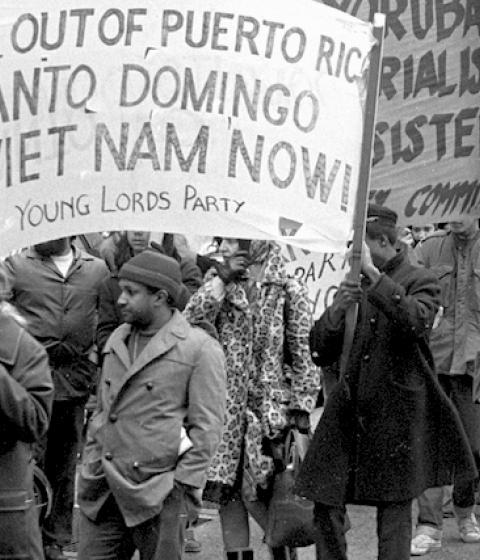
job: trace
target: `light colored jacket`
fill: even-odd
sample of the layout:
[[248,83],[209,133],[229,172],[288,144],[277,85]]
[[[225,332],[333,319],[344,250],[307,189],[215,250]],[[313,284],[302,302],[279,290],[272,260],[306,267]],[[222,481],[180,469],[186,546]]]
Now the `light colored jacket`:
[[437,373],[456,375],[468,373],[474,375],[474,363],[480,350],[480,231],[466,243],[461,244],[452,233],[442,236],[435,236],[428,238],[415,249],[416,262],[432,271],[439,280],[441,287],[441,304],[443,311],[441,318],[430,337],[430,346],[435,362]]
[[[207,468],[219,442],[222,430],[225,401],[225,381],[224,358],[219,344],[201,329],[191,327],[178,311],[174,311],[172,318],[149,342],[132,364],[126,344],[132,328],[125,323],[115,330],[106,345],[99,391],[98,407],[90,423],[79,482],[79,504],[85,514],[94,520],[109,495],[113,494],[128,527],[134,526],[158,514],[162,510],[164,500],[173,487],[174,480],[198,489],[204,486]],[[193,446],[180,457],[178,455],[182,426],[186,429]]]

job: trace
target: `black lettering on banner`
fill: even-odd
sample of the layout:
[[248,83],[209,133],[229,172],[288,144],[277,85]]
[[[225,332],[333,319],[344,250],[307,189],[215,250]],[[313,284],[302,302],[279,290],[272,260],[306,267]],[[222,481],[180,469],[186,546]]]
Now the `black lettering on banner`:
[[475,207],[479,199],[480,191],[480,182],[476,180],[471,182],[467,181],[459,182],[452,184],[449,182],[432,185],[426,185],[416,190],[409,199],[405,207],[405,216],[409,218],[413,217],[417,214],[421,216],[429,212],[433,217],[438,216],[438,221],[442,221],[441,217],[457,211],[467,213]]
[[85,216],[90,214],[90,202],[87,194],[81,194],[76,196],[72,196],[68,199],[63,199],[40,203],[33,203],[30,198],[23,206],[15,205],[15,209],[20,213],[20,230],[23,231],[29,227],[35,228],[46,223],[52,223],[58,221],[63,221],[69,219],[74,219],[78,216]]
[[77,33],[75,45],[77,47],[83,47],[84,45],[87,17],[92,17],[95,11],[93,8],[79,8],[70,10],[70,17],[78,17],[77,28]]
[[351,64],[356,59],[360,60],[363,57],[361,51],[356,47],[350,47],[347,52],[345,42],[340,42],[340,45],[336,45],[335,40],[328,36],[321,34],[315,69],[320,72],[325,69],[328,75],[338,77],[343,76],[350,83],[354,82],[356,78],[356,73],[351,70]]
[[[75,47],[83,47],[86,33],[87,21],[91,21],[95,13],[94,8],[76,8],[69,11],[61,10],[57,15],[53,11],[47,12],[41,12],[40,19],[31,13],[20,14],[12,26],[10,34],[10,42],[15,51],[22,54],[27,53],[37,46],[47,51],[56,50],[65,45],[66,32],[69,27],[76,24]],[[137,17],[147,15],[147,10],[143,8],[137,8],[129,9],[125,12],[120,9],[112,8],[107,10],[100,16],[97,26],[97,36],[104,45],[113,46],[119,44],[122,39],[125,46],[131,46],[133,33],[140,33],[144,27],[138,23]]]
[[173,123],[167,123],[167,129],[165,143],[165,170],[171,170],[172,152],[172,147],[175,152],[181,171],[189,172],[197,152],[199,155],[198,159],[197,172],[204,174],[206,170],[207,151],[209,138],[209,126],[201,126],[187,158],[184,157],[177,134],[175,127]]
[[[258,34],[260,25],[257,19],[253,17],[240,15],[237,29],[235,45],[235,52],[241,52],[242,49],[243,39],[246,39],[250,53],[254,55],[259,55],[259,51],[255,41]],[[267,50],[270,54],[267,58],[271,57],[271,49],[274,44],[269,32],[269,37],[267,41]],[[279,24],[283,28],[283,24]]]
[[261,84],[261,80],[255,78],[255,85],[253,95],[249,97],[243,76],[237,74],[236,78],[233,103],[233,108],[232,112],[234,117],[238,117],[239,113],[240,93],[248,113],[250,120],[255,121],[257,120],[257,110]]
[[288,114],[288,109],[283,106],[277,107],[277,116],[275,117],[271,115],[270,108],[271,100],[275,92],[281,92],[285,98],[290,96],[290,91],[285,85],[281,84],[274,84],[269,86],[265,92],[263,103],[263,110],[266,120],[270,123],[278,126],[284,124]]
[[387,201],[391,193],[391,189],[371,189],[369,193],[369,201],[376,204],[381,205],[388,205]]
[[[463,108],[456,113],[442,113],[434,114],[429,118],[425,115],[418,115],[405,122],[400,120],[390,124],[384,121],[378,122],[375,127],[374,154],[373,166],[375,166],[388,155],[392,164],[400,162],[411,162],[424,153],[428,138],[428,146],[434,146],[436,159],[439,161],[446,156],[458,159],[468,157],[472,154],[475,149],[480,149],[480,131],[479,106]],[[391,153],[387,154],[386,144],[391,146]],[[451,142],[447,143],[449,137]]]
[[26,144],[28,140],[39,137],[42,131],[38,130],[33,130],[28,132],[22,133],[20,135],[20,183],[39,179],[40,175],[40,172],[35,172],[28,175],[27,173],[26,166],[27,161],[33,160],[40,159],[40,151],[27,152]]
[[[306,43],[307,39],[304,31],[298,27],[294,27],[287,30],[282,39],[281,46],[281,50],[284,58],[287,62],[291,63],[295,63],[302,59],[305,52]],[[288,48],[289,44],[291,45],[290,37],[298,37],[298,45],[297,49],[293,51],[291,55],[288,52]]]
[[72,132],[77,130],[77,125],[71,124],[73,125],[56,126],[48,129],[48,135],[58,134],[57,164],[57,176],[62,176],[64,173],[65,147],[65,140],[67,132]]
[[[127,163],[126,159],[130,133],[130,123],[122,122],[120,126],[119,142],[117,145],[105,123],[97,123],[95,139],[95,171],[102,171],[103,161],[103,139],[118,171],[134,170],[139,159],[150,160],[153,171],[157,171],[161,169],[157,148],[157,143],[152,131],[151,122],[147,121],[143,124],[139,134],[136,138]],[[163,167],[167,171],[172,169],[172,154],[174,150],[181,170],[185,172],[189,172],[198,153],[197,173],[206,173],[207,154],[209,135],[209,126],[201,126],[189,153],[185,158],[174,123],[166,123],[165,129]],[[146,142],[147,151],[139,151]]]
[[4,139],[0,139],[0,152],[4,152],[5,166],[5,183],[7,187],[12,187],[12,159],[11,136]]
[[51,113],[55,112],[57,104],[58,94],[58,89],[60,78],[60,73],[70,69],[72,67],[69,65],[61,65],[57,66],[50,66],[44,67],[43,72],[51,75],[50,96],[50,101],[48,111]]
[[200,96],[197,96],[192,68],[187,67],[185,70],[185,77],[181,107],[183,110],[188,109],[188,100],[190,100],[194,110],[198,111],[202,110],[205,100],[207,100],[205,111],[210,114],[212,111],[216,87],[217,78],[218,72],[212,70],[209,74],[201,93]]
[[[59,87],[61,76],[71,69],[71,65],[59,65],[57,66],[35,67],[31,69],[30,82],[25,71],[15,70],[12,75],[12,104],[11,111],[9,111],[0,83],[0,117],[3,122],[16,121],[27,115],[38,116],[39,109],[54,113],[57,109]],[[94,70],[87,65],[81,63],[68,73],[68,78],[64,88],[65,101],[70,108],[77,109],[84,107],[96,92],[97,80]],[[40,100],[48,102],[48,107],[40,106]],[[47,81],[43,78],[49,76]]]
[[[147,70],[146,70],[141,66],[137,64],[123,64],[122,71],[122,77],[120,91],[120,96],[119,107],[131,107],[143,102],[147,95],[149,90],[150,78]],[[137,98],[131,101],[128,95],[128,78],[131,72],[137,72],[144,78],[144,86],[141,94]]]
[[[456,115],[454,123],[455,123],[455,144],[454,157],[457,158],[470,156],[476,146],[471,144],[466,147],[463,143],[464,136],[471,137],[476,125],[480,130],[479,122],[477,118],[480,109],[477,105],[477,107],[464,108]],[[468,121],[475,121],[473,122],[468,123]],[[468,124],[464,124],[466,120]]]
[[235,14],[227,13],[216,12],[214,16],[214,20],[211,46],[212,50],[224,50],[224,51],[228,49],[228,45],[223,45],[219,44],[219,38],[221,34],[226,34],[229,28],[222,27],[221,22],[222,19],[233,19]]
[[[28,131],[20,132],[17,136],[0,139],[0,157],[5,166],[0,165],[5,183],[5,187],[11,187],[15,178],[16,181],[18,172],[18,182],[23,183],[38,180],[40,177],[40,162],[37,162],[37,166],[32,170],[33,160],[41,160],[42,155],[40,148],[42,145],[42,129],[35,129]],[[65,159],[66,151],[65,146],[67,135],[77,130],[77,124],[70,124],[66,125],[60,125],[47,129],[47,136],[53,136],[57,135],[58,140],[52,156],[57,162],[56,176],[63,176],[65,168]]]
[[194,22],[193,11],[188,11],[187,13],[186,32],[185,41],[187,45],[193,48],[200,48],[206,46],[209,36],[209,31],[211,15],[211,12],[205,12],[203,15],[203,19],[200,26],[198,26],[201,32],[200,37],[195,41],[194,36],[193,26]]
[[[460,66],[461,71],[460,76],[460,80],[459,95],[462,96],[466,93],[473,95],[480,93],[480,47],[472,50],[469,46],[461,51],[460,56],[461,61]],[[470,63],[472,63],[476,67],[477,73],[476,71],[477,76],[471,74]]]
[[440,42],[450,37],[457,28],[462,27],[462,35],[466,35],[471,27],[477,26],[477,30],[480,36],[480,31],[478,19],[478,5],[477,0],[427,0],[423,1],[405,0],[397,0],[393,2],[389,0],[322,0],[325,4],[350,13],[355,16],[359,14],[359,9],[368,3],[368,12],[362,14],[362,19],[372,22],[375,12],[383,12],[386,16],[386,36],[393,32],[397,40],[402,40],[407,33],[405,22],[406,17],[410,17],[409,27],[416,39],[423,40],[432,29],[436,34],[436,41]]
[[[401,91],[404,99],[417,97],[423,90],[427,90],[429,96],[445,97],[451,95],[457,91],[458,83],[447,83],[447,49],[437,54],[430,50],[419,56],[408,55],[403,61],[394,56],[385,56],[382,60],[381,80],[380,93],[390,100]],[[396,78],[398,83],[394,83]]]
[[[80,108],[86,105],[89,100],[93,97],[96,87],[96,77],[94,72],[88,65],[82,64],[77,66],[71,74],[68,80],[67,87],[67,102],[70,107],[76,109]],[[76,102],[73,98],[73,92],[76,79],[80,72],[86,73],[88,84],[88,92],[84,93],[84,97],[79,99]]]
[[[326,180],[326,155],[323,153],[319,153],[315,167],[314,173],[312,178],[309,153],[306,148],[302,148],[303,169],[304,170],[307,196],[312,199],[315,198],[318,183],[320,183],[320,201],[326,203],[341,165],[341,161],[337,159],[334,162]],[[350,176],[350,170],[347,175]]]
[[24,99],[32,116],[36,116],[38,111],[39,90],[40,78],[40,68],[34,68],[33,75],[33,79],[32,88],[27,87],[22,71],[18,70],[14,71],[13,78],[13,120],[18,120],[20,117],[20,99]]
[[[278,29],[282,29],[286,26],[280,22],[276,22],[265,20],[263,20],[262,24],[268,27],[269,31],[268,30],[268,35],[265,52],[265,58],[270,59],[272,56],[274,45],[276,32]],[[235,50],[239,50],[236,43]],[[258,25],[257,27],[257,33],[258,31]],[[238,35],[237,37],[237,43],[238,41]]]
[[[158,158],[156,143],[153,134],[152,128],[150,122],[145,122],[143,125],[139,135],[134,144],[126,169],[129,170],[134,170],[136,166],[138,159],[147,159],[151,161],[152,169],[156,171],[160,170],[160,164]],[[145,140],[148,147],[146,151],[140,151]]]
[[[290,143],[284,141],[280,141],[273,146],[270,152],[268,160],[268,166],[271,179],[274,185],[278,188],[282,189],[288,187],[294,179],[296,170],[297,158],[294,149]],[[274,164],[278,153],[280,150],[284,150],[288,154],[289,162],[288,166],[289,170],[287,177],[285,179],[281,179],[278,175]]]
[[[15,22],[11,29],[10,38],[12,46],[15,51],[24,54],[33,48],[37,42],[39,31],[39,25],[37,19],[30,13],[24,13]],[[18,33],[20,28],[25,29],[24,22],[29,22],[31,29],[31,36],[29,41],[24,45],[20,45],[18,38]]]
[[116,146],[105,123],[97,123],[96,127],[95,142],[95,171],[102,171],[102,139],[104,139],[106,144],[118,170],[125,170],[126,162],[126,154],[129,131],[129,123],[123,121],[120,126],[120,135],[119,150]]
[[223,212],[238,213],[245,204],[245,201],[239,201],[226,197],[219,197],[215,195],[207,194],[199,194],[198,190],[193,185],[187,184],[184,189],[183,206],[183,210],[188,210],[193,212],[200,209],[204,212]]
[[129,212],[133,214],[140,213],[151,212],[155,210],[167,210],[171,207],[170,193],[167,191],[161,191],[157,192],[149,190],[147,192],[139,191],[118,193],[117,191],[110,193],[105,185],[102,185],[100,211],[103,213]]
[[[246,79],[243,75],[214,70],[206,72],[203,79],[195,75],[194,68],[186,66],[182,71],[168,65],[159,68],[151,72],[142,65],[126,63],[122,68],[122,72],[119,103],[119,107],[135,107],[147,101],[150,94],[152,100],[158,107],[165,108],[177,107],[178,109],[198,112],[223,114],[226,112],[234,117],[243,118],[247,116],[253,122],[257,122],[262,117],[269,123],[279,127],[291,121],[298,130],[306,134],[312,132],[316,127],[320,111],[320,103],[316,94],[310,90],[302,90],[297,93],[281,83],[265,84],[258,78]],[[226,107],[227,98],[231,105]]]
[[[316,195],[318,185],[320,185],[319,196],[321,202],[327,203],[342,165],[341,161],[337,159],[333,162],[327,177],[327,168],[326,155],[320,152],[317,158],[314,172],[312,176],[309,149],[303,146],[301,148],[303,175],[307,196],[313,199]],[[234,128],[231,139],[228,166],[228,177],[237,178],[237,161],[239,152],[251,180],[256,183],[260,182],[261,176],[262,160],[264,151],[265,137],[257,134],[253,157],[249,153],[241,130]],[[297,170],[297,156],[294,148],[289,142],[282,141],[275,143],[268,151],[268,166],[269,178],[276,187],[283,189],[288,187],[294,180]],[[347,211],[348,197],[352,172],[352,166],[345,162],[342,190],[341,211]],[[286,177],[279,177],[275,164],[277,156],[280,150],[285,150],[289,164],[287,166],[289,170]]]
[[264,136],[258,134],[257,137],[253,162],[249,155],[244,141],[242,132],[238,129],[234,129],[232,135],[228,167],[228,177],[232,178],[236,177],[237,159],[237,154],[239,150],[252,181],[259,183],[260,181],[261,161],[264,142]]

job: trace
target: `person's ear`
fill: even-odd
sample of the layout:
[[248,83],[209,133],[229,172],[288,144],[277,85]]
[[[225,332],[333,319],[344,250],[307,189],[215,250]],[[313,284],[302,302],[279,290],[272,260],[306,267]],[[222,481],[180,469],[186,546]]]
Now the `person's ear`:
[[156,298],[156,302],[166,304],[168,299],[168,293],[167,291],[163,289],[160,289],[155,292]]

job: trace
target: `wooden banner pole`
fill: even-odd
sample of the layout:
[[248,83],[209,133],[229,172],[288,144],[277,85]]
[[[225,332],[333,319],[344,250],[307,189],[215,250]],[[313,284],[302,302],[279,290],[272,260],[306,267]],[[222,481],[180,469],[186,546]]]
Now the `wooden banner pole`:
[[[347,276],[349,280],[360,281],[362,249],[365,235],[365,225],[369,191],[374,132],[380,81],[385,23],[385,15],[377,12],[374,17],[373,32],[376,42],[371,51],[364,116],[362,142],[362,151],[359,174],[359,181],[357,193],[353,226],[353,239],[351,253],[350,269]],[[350,352],[353,342],[358,310],[358,306],[354,305],[347,311],[345,319],[345,329],[342,352],[340,360],[340,377],[342,378],[345,374]]]

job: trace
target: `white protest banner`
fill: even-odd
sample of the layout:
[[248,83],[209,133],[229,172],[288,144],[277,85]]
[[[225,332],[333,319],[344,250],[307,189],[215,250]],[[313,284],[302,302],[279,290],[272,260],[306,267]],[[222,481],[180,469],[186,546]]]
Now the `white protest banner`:
[[96,2],[23,0],[19,2],[0,1],[0,118],[3,124],[0,140],[0,254],[36,242],[71,234],[116,229],[134,229],[281,240],[316,251],[342,251],[351,228],[360,159],[366,75],[373,41],[370,24],[311,0],[245,0],[241,2],[204,0]]
[[300,249],[289,246],[285,246],[283,251],[286,261],[287,274],[291,277],[296,278],[302,281],[306,287],[312,304],[314,319],[318,319],[326,308],[331,304],[336,293],[339,284],[344,278],[349,268],[349,264],[342,253],[313,253]]
[[379,103],[376,126],[375,151],[371,181],[371,200],[394,209],[398,213],[400,223],[418,225],[452,220],[461,215],[480,216],[480,2],[476,0],[322,0],[325,4],[369,21],[375,12],[386,13],[386,36],[383,48],[383,65]]

